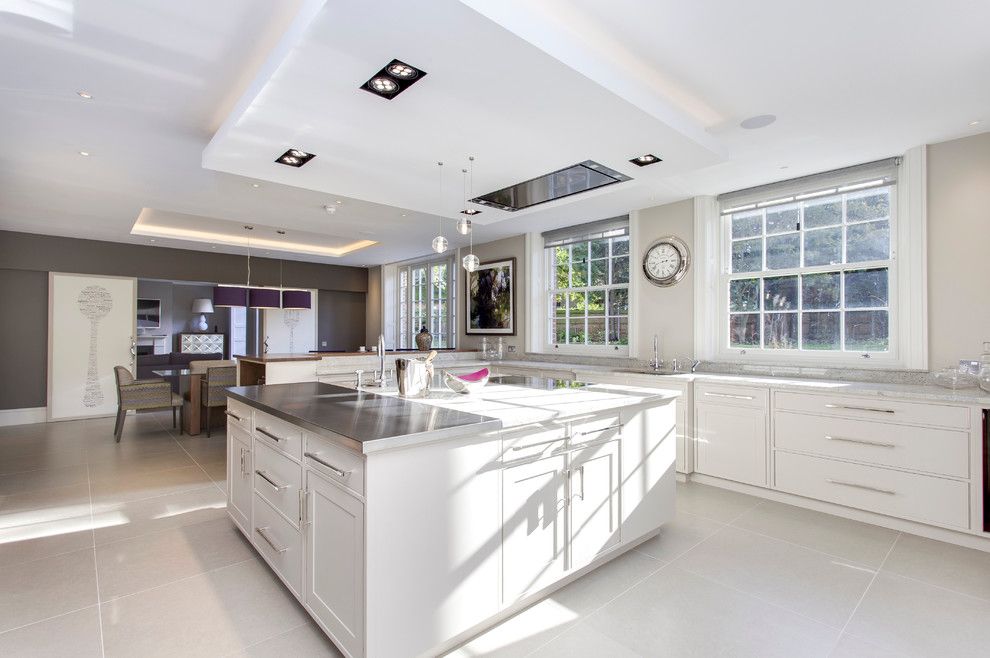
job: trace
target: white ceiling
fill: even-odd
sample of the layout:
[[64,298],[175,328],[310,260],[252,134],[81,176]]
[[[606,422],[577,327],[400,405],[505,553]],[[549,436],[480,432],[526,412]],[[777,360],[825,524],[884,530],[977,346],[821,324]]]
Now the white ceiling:
[[[712,194],[900,153],[912,146],[980,132],[990,123],[990,43],[983,27],[990,22],[990,3],[974,0],[799,3],[765,0],[758,3],[611,0],[432,0],[429,4],[384,0],[374,4],[324,0],[171,0],[70,0],[0,5],[0,218],[0,229],[145,243],[154,238],[130,234],[143,208],[166,222],[208,230],[250,224],[287,231],[284,239],[336,246],[366,239],[377,243],[339,258],[290,251],[284,257],[348,264],[376,264],[423,254],[435,232],[437,210],[454,219],[461,208],[461,169],[468,155],[476,156],[475,195],[589,158],[633,176],[633,181],[512,214],[487,208],[476,220],[478,241],[603,217],[700,194]],[[357,88],[394,56],[424,69],[429,75],[391,102]],[[271,162],[290,145],[314,152],[318,157],[299,170]],[[241,245],[156,237],[156,244],[243,253]],[[741,119],[764,112],[778,115],[777,123],[755,132],[738,128]],[[662,156],[664,163],[640,169],[625,161],[646,150]],[[441,205],[435,161],[445,161],[445,194]]]

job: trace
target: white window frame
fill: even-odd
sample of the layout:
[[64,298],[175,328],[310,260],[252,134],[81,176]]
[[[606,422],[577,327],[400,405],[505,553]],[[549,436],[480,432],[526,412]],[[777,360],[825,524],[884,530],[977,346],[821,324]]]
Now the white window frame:
[[[635,289],[633,283],[635,279],[633,255],[634,243],[632,232],[632,221],[629,217],[628,231],[629,247],[629,282],[625,284],[608,284],[604,286],[584,286],[565,289],[569,292],[583,292],[606,290],[606,314],[601,317],[607,321],[608,290],[625,288],[628,294],[627,331],[627,345],[596,345],[557,343],[550,339],[550,326],[554,316],[552,295],[560,290],[550,288],[550,283],[555,281],[555,260],[550,256],[553,252],[546,247],[546,241],[540,234],[530,234],[531,249],[529,251],[531,262],[535,261],[537,268],[530,266],[529,271],[540,273],[532,278],[530,293],[533,299],[538,300],[540,312],[533,314],[534,320],[529,329],[530,333],[535,335],[534,345],[526,347],[528,351],[536,351],[548,354],[559,354],[593,356],[628,357],[632,352],[634,329],[634,297]],[[608,259],[611,274],[611,255]]]
[[[434,266],[445,264],[447,268],[447,308],[445,337],[447,344],[443,349],[455,349],[457,345],[457,314],[456,307],[459,299],[456,284],[457,272],[455,255],[444,255],[444,256],[401,263],[394,266],[394,286],[393,313],[395,318],[393,339],[396,349],[416,349],[414,336],[419,332],[422,321],[413,326],[411,309],[412,299],[412,273],[415,269],[426,268],[428,278]],[[433,318],[430,312],[432,304],[432,278],[427,285],[426,307],[428,315],[425,324],[432,334],[434,327]],[[406,292],[407,313],[404,318],[401,310],[402,280],[403,273],[407,275]],[[403,346],[402,335],[406,332],[407,343]]]
[[816,367],[843,367],[926,370],[928,366],[927,343],[927,308],[925,176],[925,148],[919,147],[905,153],[898,168],[897,181],[891,196],[891,256],[889,261],[861,263],[755,272],[755,276],[770,277],[819,272],[869,269],[873,267],[887,267],[889,271],[888,287],[889,347],[888,352],[872,352],[865,359],[860,352],[845,352],[822,350],[786,350],[759,348],[730,348],[728,338],[728,281],[733,278],[747,278],[744,274],[731,275],[731,241],[723,223],[729,220],[720,216],[717,202],[709,196],[695,199],[695,250],[704,257],[699,258],[696,291],[695,341],[697,358],[741,364]]

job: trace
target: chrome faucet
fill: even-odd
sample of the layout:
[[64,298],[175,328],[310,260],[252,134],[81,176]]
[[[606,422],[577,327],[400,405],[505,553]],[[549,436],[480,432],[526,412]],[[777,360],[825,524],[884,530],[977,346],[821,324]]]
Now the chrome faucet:
[[386,385],[385,370],[385,343],[383,334],[380,334],[378,341],[379,369],[377,370],[373,381],[373,385],[383,387]]
[[696,359],[692,359],[692,363],[690,371],[691,373],[695,373],[697,369],[700,365],[701,361]]
[[659,350],[659,335],[655,334],[653,338],[653,358],[648,365],[656,372],[662,370],[664,364],[660,357]]

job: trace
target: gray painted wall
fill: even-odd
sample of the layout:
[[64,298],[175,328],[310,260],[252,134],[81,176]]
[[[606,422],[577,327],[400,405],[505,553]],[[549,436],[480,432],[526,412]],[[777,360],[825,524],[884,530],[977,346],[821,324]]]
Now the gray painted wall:
[[[45,406],[47,393],[48,272],[60,272],[122,276],[175,281],[237,283],[244,282],[246,259],[242,256],[0,231],[0,298],[7,302],[0,316],[0,409],[13,409]],[[357,294],[363,298],[368,286],[367,269],[333,265],[284,261],[283,285]],[[252,284],[279,285],[279,260],[252,257]],[[364,336],[365,319],[363,310],[359,313],[340,314],[340,322],[351,315],[357,335]],[[215,315],[208,318],[211,327],[217,320]],[[336,335],[346,335],[345,330],[337,328]]]
[[318,299],[318,326],[317,349],[335,351],[356,351],[358,346],[366,344],[366,293],[319,290]]

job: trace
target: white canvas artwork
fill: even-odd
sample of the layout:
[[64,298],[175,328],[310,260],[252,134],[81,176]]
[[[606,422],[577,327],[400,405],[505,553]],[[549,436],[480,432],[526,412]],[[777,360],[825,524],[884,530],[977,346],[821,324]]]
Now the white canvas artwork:
[[[310,309],[265,309],[264,314],[264,331],[269,353],[304,353],[317,349],[317,333],[316,328],[317,313],[314,307]],[[315,307],[316,295],[312,294],[313,303]]]
[[52,273],[49,280],[49,391],[48,418],[55,420],[115,414],[117,403],[113,367],[120,364],[134,371],[133,345],[136,319],[136,279]]

